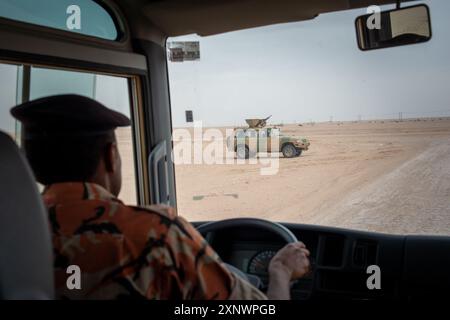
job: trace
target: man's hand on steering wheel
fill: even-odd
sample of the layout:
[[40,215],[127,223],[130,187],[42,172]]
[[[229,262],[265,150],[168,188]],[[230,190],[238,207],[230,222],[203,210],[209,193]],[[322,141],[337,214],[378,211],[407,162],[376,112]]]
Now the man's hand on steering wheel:
[[290,243],[284,247],[274,256],[269,265],[269,285],[267,293],[268,299],[281,300],[286,300],[290,299],[290,281],[298,279],[306,275],[310,270],[310,263],[309,258],[310,252],[302,242],[296,242],[294,243]]
[[[220,230],[236,228],[248,228],[264,230],[277,236],[289,244],[284,247],[274,256],[269,265],[269,284],[267,293],[268,299],[285,300],[290,300],[290,284],[291,280],[299,279],[309,272],[310,266],[309,258],[310,253],[303,243],[298,241],[297,237],[288,229],[282,225],[277,223],[265,220],[252,218],[236,218],[232,219],[211,222],[200,225],[197,229],[204,237],[209,232],[216,232]],[[250,279],[241,271],[232,266],[228,265],[229,270],[235,273],[250,282]]]
[[290,243],[278,251],[278,252],[273,258],[270,263],[269,268],[269,273],[283,272],[289,275],[289,280],[295,280],[301,278],[309,272],[310,266],[309,258],[310,252],[302,242],[298,242],[294,243]]

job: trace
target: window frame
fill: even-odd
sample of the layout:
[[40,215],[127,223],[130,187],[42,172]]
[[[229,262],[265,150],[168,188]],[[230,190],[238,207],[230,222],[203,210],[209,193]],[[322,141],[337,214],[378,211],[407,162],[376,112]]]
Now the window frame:
[[[157,203],[152,196],[153,187],[149,177],[148,160],[151,152],[155,146],[163,140],[167,142],[168,150],[172,150],[171,138],[172,126],[170,112],[169,83],[167,76],[166,48],[163,43],[137,38],[131,43],[129,27],[125,25],[126,35],[122,42],[112,41],[75,34],[49,28],[27,25],[13,21],[7,21],[0,19],[0,61],[5,63],[25,65],[83,72],[90,72],[111,75],[132,77],[130,88],[134,112],[133,116],[134,130],[138,130],[134,136],[135,158],[135,167],[138,186],[138,205],[144,206]],[[173,163],[168,156],[171,206],[176,207],[176,195],[174,169]],[[124,17],[113,3],[110,7],[118,11],[118,17]],[[122,23],[126,24],[126,20],[122,19]],[[103,2],[110,4],[109,0]]]
[[[22,72],[21,95],[22,102],[29,102],[30,94],[30,85],[31,79],[30,74],[31,68],[43,68],[53,70],[80,72],[93,74],[119,77],[127,79],[130,103],[130,118],[132,122],[132,134],[134,161],[134,169],[136,192],[136,203],[139,205],[145,205],[150,203],[148,185],[147,170],[143,156],[146,154],[145,149],[145,137],[142,107],[142,101],[139,97],[140,76],[121,73],[102,72],[81,68],[75,68],[69,67],[63,68],[56,66],[44,64],[35,64],[15,62],[11,62],[0,59],[0,63],[4,64],[8,64],[23,68]],[[20,127],[16,128],[16,130],[21,130]],[[21,143],[21,141],[16,142]]]

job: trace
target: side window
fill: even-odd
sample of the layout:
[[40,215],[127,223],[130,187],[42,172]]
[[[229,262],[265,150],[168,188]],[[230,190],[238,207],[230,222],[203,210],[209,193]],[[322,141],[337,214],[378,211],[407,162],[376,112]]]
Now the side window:
[[38,68],[32,67],[31,69],[30,82],[30,100],[34,100],[40,98],[51,95],[62,94],[67,94],[67,93],[83,95],[91,98],[95,98],[96,85],[95,81],[96,75],[87,73],[75,72],[62,70]]
[[[129,90],[129,82],[127,78],[61,70],[32,67],[30,72],[29,91],[30,100],[52,95],[63,94],[78,94],[92,98],[102,103],[109,108],[122,113],[129,117],[131,116],[131,110]],[[20,142],[20,125],[10,116],[9,109],[21,102],[22,77],[21,72],[23,68],[18,66],[0,64],[0,82],[2,86],[0,90],[0,129],[12,135],[16,140]],[[119,198],[128,204],[137,204],[135,167],[132,128],[117,128],[116,133],[119,149],[122,159],[122,190]]]
[[67,31],[110,40],[118,40],[119,33],[113,18],[105,9],[93,0],[40,0],[37,4],[37,0],[0,0],[0,17],[18,21]]
[[19,104],[21,102],[20,91],[19,73],[22,68],[20,66],[4,64],[0,64],[0,83],[2,84],[0,87],[0,130],[9,134],[17,141],[20,137],[18,135],[18,131],[16,127],[16,122],[10,114],[10,108],[15,105]]

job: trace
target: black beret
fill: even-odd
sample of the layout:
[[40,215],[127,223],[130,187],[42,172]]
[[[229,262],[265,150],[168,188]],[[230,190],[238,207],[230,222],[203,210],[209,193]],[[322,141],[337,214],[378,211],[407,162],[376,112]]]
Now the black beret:
[[21,104],[11,109],[11,115],[22,123],[26,133],[30,139],[34,136],[44,135],[48,136],[55,135],[85,135],[106,133],[118,127],[129,126],[131,123],[129,118],[122,114],[106,107],[100,103],[92,99],[78,95],[56,95],[35,100]]

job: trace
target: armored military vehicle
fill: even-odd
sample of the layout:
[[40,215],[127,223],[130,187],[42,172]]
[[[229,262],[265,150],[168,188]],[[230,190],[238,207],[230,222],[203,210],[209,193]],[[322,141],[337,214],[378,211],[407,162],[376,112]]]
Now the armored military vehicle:
[[270,152],[268,153],[281,152],[285,158],[299,157],[303,151],[308,150],[310,143],[308,139],[302,137],[290,136],[286,136],[282,134],[279,128],[275,127],[266,127],[267,123],[271,116],[264,119],[247,119],[245,120],[249,127],[241,128],[235,128],[232,136],[227,137],[227,149],[235,151],[238,158],[248,158],[255,155],[259,152]]

